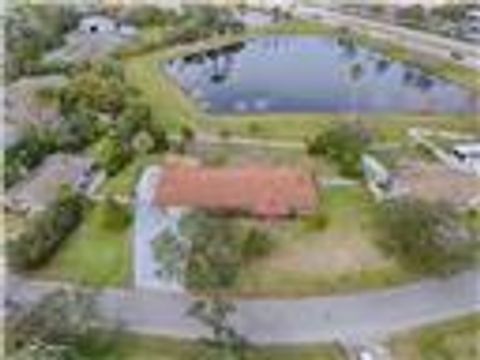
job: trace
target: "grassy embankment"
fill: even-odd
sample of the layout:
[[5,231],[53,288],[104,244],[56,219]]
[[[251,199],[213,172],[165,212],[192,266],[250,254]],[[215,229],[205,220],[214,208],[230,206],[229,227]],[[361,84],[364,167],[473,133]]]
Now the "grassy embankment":
[[[446,115],[378,114],[366,115],[344,114],[322,114],[316,113],[308,114],[275,114],[220,115],[214,116],[200,111],[191,99],[187,98],[174,81],[167,76],[161,67],[162,62],[189,52],[238,40],[242,37],[220,37],[192,46],[180,46],[168,49],[161,49],[138,56],[128,58],[124,61],[127,74],[127,80],[139,89],[153,110],[156,121],[163,124],[173,132],[177,132],[183,124],[189,124],[204,132],[221,133],[262,138],[276,138],[302,140],[313,133],[320,131],[333,122],[343,120],[361,120],[376,131],[380,140],[398,140],[410,126],[422,126],[455,130],[480,131],[480,125],[473,115]],[[335,31],[317,23],[303,22],[301,23],[289,23],[258,30],[249,36],[264,34],[313,34],[332,35]],[[360,41],[374,47],[380,48],[392,57],[406,61],[412,55],[402,49],[391,45],[385,46],[364,37],[359,37]],[[452,66],[441,65],[446,70],[459,75],[457,80],[468,79],[475,84],[475,76],[455,70]]]
[[[121,360],[191,360],[199,358],[203,349],[202,345],[196,342],[183,341],[157,337],[136,337],[132,336],[125,339],[120,346],[118,357]],[[257,347],[249,351],[245,360],[343,360],[344,358],[341,351],[337,346],[320,344],[322,345],[288,346],[267,346]]]
[[407,333],[396,336],[390,343],[395,360],[432,360],[443,359],[474,360],[479,358],[480,352],[480,344],[479,340],[480,332],[480,315],[472,315],[461,318],[429,326]]

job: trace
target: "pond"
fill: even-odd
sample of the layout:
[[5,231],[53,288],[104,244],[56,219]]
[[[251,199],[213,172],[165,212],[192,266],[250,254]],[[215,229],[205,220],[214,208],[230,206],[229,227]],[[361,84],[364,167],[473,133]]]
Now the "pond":
[[167,73],[176,80],[182,89],[193,98],[203,109],[212,113],[321,112],[364,112],[450,113],[463,112],[473,112],[479,108],[479,102],[473,93],[459,86],[432,75],[417,67],[389,59],[381,53],[337,39],[314,36],[267,36],[240,42],[171,60],[165,65]]

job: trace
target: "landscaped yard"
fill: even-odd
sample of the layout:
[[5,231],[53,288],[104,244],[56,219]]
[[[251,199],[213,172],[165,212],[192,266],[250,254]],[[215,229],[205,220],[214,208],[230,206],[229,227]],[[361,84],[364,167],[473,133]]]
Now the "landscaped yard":
[[466,317],[423,328],[410,333],[397,336],[390,344],[395,360],[428,360],[451,359],[471,360],[478,359],[480,352],[479,338],[480,332],[480,315],[471,315]]
[[84,222],[80,227],[66,242],[61,250],[44,269],[40,270],[37,275],[42,278],[57,280],[62,280],[94,286],[107,287],[118,287],[127,286],[130,282],[132,265],[131,252],[131,227],[118,230],[107,229],[100,219],[102,215],[98,205],[88,213]]
[[[129,336],[122,340],[122,344],[119,351],[119,359],[132,360],[193,360],[198,358],[202,351],[202,347],[199,343],[156,337],[139,337]],[[339,360],[344,359],[338,347],[331,345],[307,345],[305,346],[273,346],[256,348],[250,352],[245,360]]]

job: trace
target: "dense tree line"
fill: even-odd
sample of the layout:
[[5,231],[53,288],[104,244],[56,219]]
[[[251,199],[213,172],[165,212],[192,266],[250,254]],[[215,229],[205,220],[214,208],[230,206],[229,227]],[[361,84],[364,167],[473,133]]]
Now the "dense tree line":
[[57,251],[68,237],[79,225],[82,222],[85,210],[88,205],[84,196],[69,190],[65,190],[49,208],[37,215],[15,241],[9,242],[7,247],[9,266],[16,270],[32,270],[38,268],[47,262]]
[[165,36],[165,45],[174,45],[202,40],[215,35],[223,35],[231,33],[236,34],[244,31],[244,24],[235,18],[232,12],[228,9],[204,5],[206,6],[194,6],[188,7],[179,19],[178,24],[173,28],[169,30]]
[[[108,135],[100,152],[100,164],[107,170],[108,174],[114,174],[129,162],[137,152],[164,151],[168,146],[167,137],[162,125],[153,123],[150,108],[139,99],[135,90],[126,86],[122,67],[116,61],[109,61],[98,64],[88,64],[73,74],[72,79],[65,87],[53,91],[47,95],[58,101],[63,119],[56,128],[47,129],[31,128],[19,142],[5,152],[5,184],[7,188],[19,181],[33,168],[39,165],[47,155],[58,151],[73,153],[83,150],[104,135]],[[136,135],[143,133],[139,139]]]

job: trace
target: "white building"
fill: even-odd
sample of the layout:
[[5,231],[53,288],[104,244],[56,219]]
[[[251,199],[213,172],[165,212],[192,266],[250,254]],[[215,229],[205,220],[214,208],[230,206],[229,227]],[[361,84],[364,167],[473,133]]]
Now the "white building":
[[468,12],[461,26],[463,35],[465,39],[473,41],[480,43],[480,10],[472,10]]
[[467,172],[470,172],[480,176],[480,143],[472,143],[470,144],[465,144],[457,145],[453,147],[452,154],[461,167],[464,167]]
[[94,15],[83,18],[80,23],[78,29],[79,33],[92,35],[97,34],[113,34],[125,36],[134,36],[138,31],[132,26],[127,25],[105,16],[99,15]]

